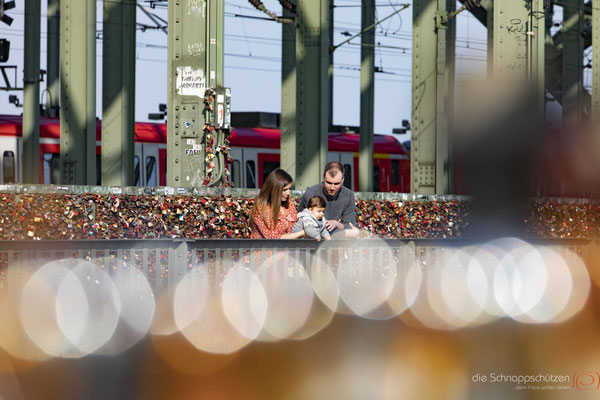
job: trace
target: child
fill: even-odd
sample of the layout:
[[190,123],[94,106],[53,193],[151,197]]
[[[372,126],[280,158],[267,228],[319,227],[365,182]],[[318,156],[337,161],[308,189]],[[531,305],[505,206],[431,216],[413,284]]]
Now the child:
[[330,234],[326,227],[326,220],[324,217],[324,213],[326,206],[326,200],[320,196],[312,196],[308,202],[307,208],[298,214],[298,220],[293,227],[292,232],[293,233],[303,230],[307,237],[315,239],[319,241],[323,238],[327,240],[331,239]]

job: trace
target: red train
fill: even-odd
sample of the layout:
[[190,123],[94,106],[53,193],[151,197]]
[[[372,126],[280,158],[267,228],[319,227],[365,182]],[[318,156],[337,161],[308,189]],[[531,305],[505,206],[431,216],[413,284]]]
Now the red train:
[[[230,139],[232,163],[229,167],[233,185],[237,187],[252,188],[260,187],[268,173],[279,166],[280,154],[280,130],[276,128],[265,128],[259,127],[247,128],[239,127],[234,129]],[[135,123],[135,164],[136,186],[166,186],[166,147],[167,128],[165,123]],[[410,158],[407,150],[394,136],[375,135],[374,144],[374,191],[410,193]],[[19,183],[22,178],[22,116],[0,115],[0,183]],[[40,184],[59,184],[60,128],[58,119],[42,117],[40,123]],[[329,134],[329,161],[338,161],[345,165],[346,169],[345,185],[354,190],[358,189],[358,166],[359,134],[334,132]],[[97,170],[100,171],[101,134],[101,122],[97,121]],[[100,173],[98,172],[98,184],[100,184]]]

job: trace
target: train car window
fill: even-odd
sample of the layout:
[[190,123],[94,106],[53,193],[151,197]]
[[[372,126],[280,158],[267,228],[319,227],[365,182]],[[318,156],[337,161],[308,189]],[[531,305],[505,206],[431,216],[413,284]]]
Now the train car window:
[[147,179],[146,186],[157,186],[156,160],[154,156],[147,156],[146,159],[146,177]]
[[241,180],[240,161],[238,160],[233,160],[232,167],[232,181],[233,187],[237,188],[241,187]]
[[43,162],[44,184],[60,184],[60,155],[51,153],[43,153]]
[[256,188],[255,166],[255,162],[252,160],[250,160],[246,162],[246,176],[247,188]]
[[134,156],[134,178],[135,186],[140,186],[140,159],[138,155]]
[[280,164],[279,162],[269,161],[264,161],[263,164],[263,182],[265,182],[268,175],[274,170],[278,168],[279,168]]
[[351,184],[352,186],[352,173],[350,164],[344,164],[344,186],[348,188],[348,189],[352,189]]
[[4,151],[3,156],[3,169],[4,183],[15,183],[16,178],[15,175],[15,159],[13,151]]
[[379,166],[375,165],[373,171],[373,188],[374,192],[379,192],[380,190],[379,170]]
[[399,160],[391,160],[391,167],[392,183],[390,183],[394,186],[396,186],[400,184],[400,169]]

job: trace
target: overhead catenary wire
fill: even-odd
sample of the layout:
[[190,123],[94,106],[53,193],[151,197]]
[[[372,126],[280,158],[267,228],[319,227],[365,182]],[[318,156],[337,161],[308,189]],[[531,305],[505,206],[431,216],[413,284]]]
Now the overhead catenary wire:
[[383,22],[397,14],[410,6],[410,4],[402,4],[402,7],[386,17],[379,21],[362,30],[362,31],[339,44],[331,47],[330,49],[330,53],[333,53],[336,49],[349,42],[353,39],[359,36],[372,29]]
[[137,1],[137,6],[148,18],[154,22],[156,26],[155,29],[159,29],[162,31],[166,34],[169,32],[167,32],[167,28],[168,24],[167,21],[155,14],[147,10],[138,2]]

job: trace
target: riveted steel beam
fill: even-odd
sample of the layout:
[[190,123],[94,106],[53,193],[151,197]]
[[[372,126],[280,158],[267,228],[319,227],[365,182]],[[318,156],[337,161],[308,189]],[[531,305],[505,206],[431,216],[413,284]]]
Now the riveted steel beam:
[[[224,149],[225,132],[230,125],[228,113],[218,112],[224,109],[215,107],[215,100],[220,101],[222,107],[227,99],[226,109],[230,109],[229,101],[230,97],[229,90],[223,89],[224,67],[224,2],[219,0],[173,0],[169,5],[168,56],[167,184],[171,186],[187,187],[210,186],[223,182],[226,175]],[[213,128],[220,124],[221,128]],[[226,95],[218,91],[223,90]]]
[[563,125],[567,130],[577,131],[581,126],[583,121],[585,100],[583,82],[583,63],[584,39],[582,34],[584,27],[584,4],[583,0],[563,0],[563,25],[562,29],[563,39],[562,75],[563,109]]
[[23,143],[23,183],[39,183],[39,131],[40,109],[39,105],[40,49],[40,34],[41,12],[40,0],[27,0],[25,4],[25,41],[24,64],[24,94],[23,127],[22,135]]
[[374,129],[374,97],[375,89],[374,64],[375,50],[374,46],[375,42],[375,29],[364,30],[375,23],[375,0],[362,0],[361,30],[363,30],[361,37],[361,66],[360,70],[361,74],[360,121],[360,143],[359,166],[359,190],[362,192],[372,192],[374,187],[373,177]]
[[495,77],[527,82],[536,92],[538,106],[536,112],[538,120],[542,123],[544,116],[545,92],[545,15],[544,0],[495,0],[493,7],[494,16],[493,27],[493,71]]
[[448,14],[454,10],[455,2],[448,0],[427,1],[423,0],[414,0],[413,5],[413,39],[412,118],[411,167],[411,192],[424,194],[451,193],[449,131],[451,105],[454,89],[454,60],[455,18],[447,19]]
[[96,2],[92,0],[61,0],[61,79],[60,146],[61,184],[96,184],[96,110]]
[[[134,153],[135,99],[135,72],[136,4],[135,0],[115,0],[104,2],[103,47],[103,95],[101,175],[102,185],[109,186],[135,186],[133,166]],[[145,160],[140,160],[140,169],[145,166]]]
[[327,1],[313,0],[298,0],[297,5],[296,46],[296,93],[297,97],[296,110],[296,189],[304,189],[320,181],[323,168],[327,160],[329,106],[329,78],[328,74],[329,62],[329,14],[331,10]]
[[[282,32],[282,73],[281,77],[282,97],[280,126],[281,130],[280,149],[281,153],[280,160],[280,166],[285,170],[293,177],[297,176],[296,169],[296,97],[296,29],[294,24],[281,24]],[[283,16],[288,18],[294,15],[285,8],[283,8]]]
[[47,115],[53,117],[58,117],[60,96],[59,85],[60,57],[60,0],[48,0],[47,17],[47,55],[46,78],[46,90],[47,88],[45,110]]

